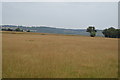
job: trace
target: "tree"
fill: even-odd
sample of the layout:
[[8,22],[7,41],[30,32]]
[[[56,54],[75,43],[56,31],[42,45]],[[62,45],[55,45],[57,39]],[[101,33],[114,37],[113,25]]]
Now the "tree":
[[21,31],[21,29],[20,28],[16,28],[15,31]]
[[120,29],[116,29],[118,35],[117,36],[119,39],[120,37]]
[[103,33],[105,37],[114,38],[120,38],[120,29],[116,29],[112,27],[111,27],[107,29],[104,29],[102,33]]
[[95,37],[96,36],[96,32],[98,31],[96,31],[94,26],[89,26],[86,31],[87,32],[89,32],[91,37]]
[[7,31],[14,31],[12,29],[8,28]]
[[27,32],[30,32],[30,30],[27,30]]
[[23,32],[23,30],[19,28],[16,28],[15,31],[18,31]]
[[105,37],[109,37],[108,34],[109,36],[108,32],[108,29],[104,29],[102,33],[103,33]]

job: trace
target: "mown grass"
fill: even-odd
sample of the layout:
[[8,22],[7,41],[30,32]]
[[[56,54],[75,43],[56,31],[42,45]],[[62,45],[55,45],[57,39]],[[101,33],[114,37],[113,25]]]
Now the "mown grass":
[[118,73],[118,39],[107,38],[99,37],[94,37],[76,36],[72,36],[52,34],[48,34],[42,35],[38,33],[32,33],[14,34],[10,32],[4,32],[3,35],[3,42],[2,40],[3,46],[2,45],[3,51],[3,78],[113,78],[117,77]]

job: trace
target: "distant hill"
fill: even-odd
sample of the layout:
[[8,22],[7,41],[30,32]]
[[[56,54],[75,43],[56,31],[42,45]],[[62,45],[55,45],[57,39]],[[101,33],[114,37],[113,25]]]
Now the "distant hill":
[[[85,29],[66,29],[60,28],[46,27],[47,26],[33,27],[22,26],[10,25],[2,25],[3,29],[5,27],[18,27],[24,30],[30,30],[32,32],[44,33],[48,33],[61,34],[75,35],[82,35],[89,36],[89,33],[85,31],[87,30]],[[103,36],[102,31],[103,30],[97,30],[96,36]]]

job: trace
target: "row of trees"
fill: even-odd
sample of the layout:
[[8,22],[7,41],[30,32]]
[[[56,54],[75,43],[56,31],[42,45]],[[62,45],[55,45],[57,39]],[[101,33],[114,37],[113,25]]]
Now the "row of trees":
[[[2,29],[2,31],[12,31],[23,32],[25,30],[23,30],[19,28],[14,29],[16,30],[9,28],[7,29]],[[30,30],[25,31],[27,32],[30,32]]]
[[120,29],[116,29],[112,27],[111,28],[105,29],[104,29],[102,33],[103,33],[105,37],[114,38],[120,38]]
[[[111,27],[107,29],[104,29],[102,32],[105,37],[114,38],[120,38],[120,29],[116,29],[112,27]],[[86,32],[89,32],[91,37],[95,37],[96,35],[97,30],[95,30],[95,27],[91,26],[87,28]]]

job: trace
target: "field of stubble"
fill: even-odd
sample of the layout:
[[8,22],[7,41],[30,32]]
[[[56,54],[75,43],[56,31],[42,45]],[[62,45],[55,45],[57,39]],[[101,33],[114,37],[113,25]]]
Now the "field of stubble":
[[50,34],[36,33],[30,33],[10,32],[3,32],[2,39],[2,48],[3,68],[3,78],[112,78],[117,77],[118,65],[118,41],[117,39],[98,37],[87,37],[83,36],[63,35]]

